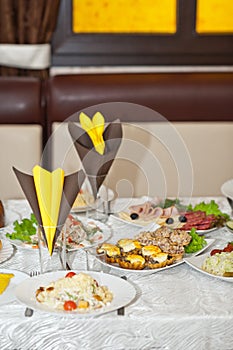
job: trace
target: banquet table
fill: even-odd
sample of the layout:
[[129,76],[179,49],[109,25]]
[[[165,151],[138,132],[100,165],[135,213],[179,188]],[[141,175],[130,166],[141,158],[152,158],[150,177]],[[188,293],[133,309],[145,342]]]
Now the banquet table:
[[[16,300],[0,305],[0,350],[51,350],[60,349],[65,350],[108,349],[119,350],[136,349],[145,350],[154,349],[169,350],[188,349],[233,350],[233,284],[204,274],[183,263],[172,268],[149,274],[143,274],[125,271],[128,281],[136,288],[136,297],[130,304],[125,307],[125,313],[122,317],[115,311],[96,317],[88,318],[70,317],[42,312],[36,309],[31,317],[24,317],[25,306]],[[0,269],[13,269],[29,273],[35,270],[39,270],[39,262],[38,251],[15,248],[12,257],[1,264]],[[27,200],[8,200],[3,203],[10,220],[18,216],[22,218],[29,216],[30,210]],[[117,239],[122,235],[127,237],[127,233],[137,233],[139,228],[121,221],[110,215],[108,223],[113,233],[113,238]],[[233,240],[233,235],[224,227],[209,233],[206,237],[215,239],[214,247],[223,247],[229,241]],[[222,197],[203,198],[192,198],[193,204],[203,201],[215,200],[222,211],[231,214],[231,210],[226,199]],[[81,249],[73,259],[72,269],[86,270],[86,253]],[[90,267],[97,270],[105,268],[104,272],[110,273],[120,276],[120,272],[113,269],[107,269],[98,263],[94,256],[89,256]]]

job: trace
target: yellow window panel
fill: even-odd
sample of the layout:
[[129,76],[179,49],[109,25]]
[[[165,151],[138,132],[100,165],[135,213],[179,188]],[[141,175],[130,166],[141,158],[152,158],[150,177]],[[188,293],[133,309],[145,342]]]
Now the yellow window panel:
[[197,0],[197,5],[196,28],[197,33],[206,33],[220,34],[233,33],[233,0]]
[[167,33],[176,33],[176,5],[177,0],[96,0],[73,0],[73,32],[76,33]]

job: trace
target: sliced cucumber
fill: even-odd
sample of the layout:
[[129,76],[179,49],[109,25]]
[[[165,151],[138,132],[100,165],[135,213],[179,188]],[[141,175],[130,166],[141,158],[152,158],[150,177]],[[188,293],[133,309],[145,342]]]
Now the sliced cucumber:
[[229,229],[233,230],[233,220],[229,221],[228,222],[227,220],[226,225]]

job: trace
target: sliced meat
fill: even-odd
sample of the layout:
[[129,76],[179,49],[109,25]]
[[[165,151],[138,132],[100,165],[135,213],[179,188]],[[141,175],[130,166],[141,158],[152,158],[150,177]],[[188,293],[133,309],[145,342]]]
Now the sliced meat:
[[187,222],[185,224],[181,229],[184,230],[192,230],[190,229],[195,228],[198,230],[206,230],[213,227],[216,219],[214,215],[206,215],[206,213],[201,211],[197,211],[195,212],[187,212],[183,214],[187,218]]

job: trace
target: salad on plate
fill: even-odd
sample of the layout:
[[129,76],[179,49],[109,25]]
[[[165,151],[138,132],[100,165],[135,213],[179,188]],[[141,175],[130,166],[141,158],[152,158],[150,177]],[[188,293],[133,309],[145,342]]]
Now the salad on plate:
[[204,261],[202,266],[203,270],[204,270],[212,274],[227,277],[233,277],[233,242],[228,242],[228,244],[222,249],[213,249],[210,253],[210,254]]
[[[105,225],[101,223],[94,220],[80,220],[74,216],[70,214],[67,219],[65,224],[66,240],[66,246],[69,251],[74,250],[81,248],[85,248],[90,247],[102,242],[110,236],[110,229]],[[20,221],[16,220],[12,225],[7,227],[2,231],[5,236],[12,244],[22,248],[29,248],[38,249],[38,242],[37,229],[38,225],[34,214],[31,214],[30,218],[25,218]],[[55,248],[59,246],[61,242],[61,240],[59,236],[55,244]]]
[[224,248],[220,249],[214,248],[209,252],[202,255],[197,256],[185,257],[184,260],[186,263],[196,270],[206,275],[208,275],[214,278],[226,281],[227,282],[233,282],[233,242],[228,242]]

